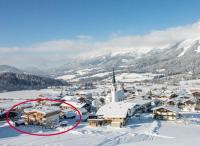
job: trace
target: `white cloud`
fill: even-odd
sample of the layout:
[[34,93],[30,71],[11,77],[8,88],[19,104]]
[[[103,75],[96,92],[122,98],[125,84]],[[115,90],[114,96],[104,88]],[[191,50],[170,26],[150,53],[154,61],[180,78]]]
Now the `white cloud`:
[[16,64],[17,60],[19,65],[22,65],[30,62],[31,65],[35,63],[37,65],[46,64],[54,62],[59,62],[59,63],[67,58],[80,56],[84,56],[91,57],[91,55],[97,55],[110,52],[121,51],[132,51],[147,52],[155,48],[163,48],[165,47],[186,39],[198,37],[200,36],[200,21],[195,23],[184,26],[180,26],[163,30],[156,30],[144,35],[132,35],[126,36],[112,35],[112,37],[106,40],[102,41],[95,40],[93,37],[85,35],[80,35],[75,38],[77,39],[68,39],[54,40],[31,45],[32,46],[24,47],[0,48],[0,62],[6,64]]

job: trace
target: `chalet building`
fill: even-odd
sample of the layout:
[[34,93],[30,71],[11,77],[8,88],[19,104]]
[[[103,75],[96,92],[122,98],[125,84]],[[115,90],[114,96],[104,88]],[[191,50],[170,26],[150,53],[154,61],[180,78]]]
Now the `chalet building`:
[[192,94],[193,96],[200,100],[200,91],[194,91]]
[[175,120],[179,118],[180,116],[179,111],[180,113],[180,109],[176,108],[178,107],[170,106],[159,106],[161,107],[157,107],[153,109],[153,118],[161,120]]
[[[153,106],[152,103],[154,103],[154,101],[150,100],[149,100],[135,99],[137,100],[128,101],[134,103],[135,103],[135,107],[133,108],[135,108],[135,112],[141,113],[146,112],[150,112],[151,111]],[[157,101],[155,101],[155,105],[156,103],[157,105]]]
[[150,99],[155,100],[159,99],[161,97],[159,95],[153,94],[150,96]]
[[83,91],[80,91],[75,94],[79,97],[82,97],[88,99],[92,98],[92,93],[87,92]]
[[[103,106],[98,110],[96,114],[98,118],[98,119],[93,120],[89,120],[89,125],[97,125],[97,126],[101,125],[101,126],[105,124],[111,125],[113,127],[123,127],[127,122],[129,118],[132,114],[133,112],[133,108],[135,105],[134,103],[122,102],[112,102]],[[102,120],[103,119],[105,120]]]
[[159,98],[163,99],[166,100],[164,99],[169,99],[169,96],[165,95],[161,95],[160,97],[159,95]]
[[[38,100],[36,104],[37,106],[41,106],[39,105],[44,106],[60,106],[61,104],[61,102],[53,102],[46,100],[42,98]],[[54,100],[58,100],[60,99],[56,99]]]
[[200,110],[200,91],[194,91],[192,94],[197,100],[195,109],[198,110]]
[[[87,107],[87,104],[85,103],[81,103],[74,101],[65,101],[68,103],[79,109],[82,108]],[[64,103],[63,102],[60,106],[62,110],[67,109],[71,109],[69,105]]]
[[98,118],[94,119],[88,119],[89,125],[89,126],[94,127],[99,127],[103,126],[107,124],[107,120],[102,118]]
[[186,100],[181,100],[178,104],[178,108],[179,108],[183,111],[195,111],[196,103],[194,100],[188,99],[184,99]]
[[39,106],[39,107],[24,109],[24,115],[22,117],[25,121],[26,124],[35,125],[44,125],[42,126],[53,128],[57,123],[58,125],[59,119],[60,109],[57,107],[51,107],[43,106]]
[[174,99],[170,99],[166,101],[166,104],[170,106],[177,106],[179,101],[180,100],[177,100],[173,98]]
[[189,111],[187,112],[191,111],[195,111],[196,105],[196,98],[192,97],[188,98],[176,97],[177,98],[173,98],[166,101],[166,105],[171,106],[177,107],[182,111]]
[[[84,108],[87,109],[89,112],[91,109],[92,102],[85,102],[85,98],[81,99],[83,98],[79,99],[81,98],[74,96],[66,96],[61,99],[64,101],[65,101],[70,104],[79,109],[82,108]],[[68,104],[62,103],[60,106],[62,110],[70,108]]]

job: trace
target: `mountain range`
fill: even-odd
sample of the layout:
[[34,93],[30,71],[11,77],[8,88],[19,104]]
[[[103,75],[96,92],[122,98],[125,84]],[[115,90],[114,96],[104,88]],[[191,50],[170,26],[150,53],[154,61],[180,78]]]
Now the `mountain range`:
[[80,70],[86,69],[90,69],[90,75],[93,71],[93,74],[106,71],[111,71],[113,67],[117,70],[132,72],[144,72],[161,73],[169,75],[174,74],[190,73],[191,74],[200,74],[200,38],[196,38],[194,39],[190,39],[179,42],[166,48],[162,48],[154,49],[146,53],[141,54],[136,51],[131,51],[125,52],[125,51],[109,53],[86,59],[79,59],[77,58],[66,63],[66,64],[56,68],[48,69],[38,68],[40,69],[34,68],[25,71],[18,69],[14,67],[6,66],[7,65],[0,66],[0,72],[5,72],[24,73],[24,72],[36,75],[43,75],[43,76],[56,78],[56,77],[68,74],[73,74]]
[[54,71],[54,75],[61,75],[70,74],[74,73],[79,70],[90,69],[90,75],[93,71],[94,74],[100,72],[108,71],[112,71],[112,67],[116,70],[127,72],[132,72],[143,73],[145,72],[160,73],[168,75],[181,74],[188,74],[199,75],[200,71],[200,38],[196,38],[194,39],[190,39],[179,42],[166,48],[160,48],[154,49],[146,53],[141,54],[134,50],[135,51],[123,52],[124,51],[105,54],[83,60],[78,61],[78,59],[69,64],[64,65]]

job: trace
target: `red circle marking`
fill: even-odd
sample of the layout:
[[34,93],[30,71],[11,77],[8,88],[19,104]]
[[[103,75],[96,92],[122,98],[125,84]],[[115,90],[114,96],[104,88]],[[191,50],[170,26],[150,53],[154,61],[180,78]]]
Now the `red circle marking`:
[[[10,127],[14,129],[19,132],[30,135],[37,136],[52,136],[56,135],[63,134],[72,130],[76,128],[78,128],[76,127],[80,124],[82,117],[81,112],[75,107],[72,105],[68,103],[63,100],[55,100],[47,98],[40,98],[36,99],[33,99],[24,101],[16,104],[11,107],[12,108],[8,110],[6,116],[6,120]],[[22,104],[24,104],[30,102],[36,101],[40,101],[43,100],[41,101],[45,100],[53,102],[58,102],[66,104],[72,109],[76,111],[77,111],[79,118],[76,122],[76,124],[74,124],[72,128],[68,129],[65,131],[55,133],[47,134],[38,134],[30,133],[26,131],[20,130],[22,129],[17,128],[13,125],[10,122],[9,116],[11,111],[16,107]]]

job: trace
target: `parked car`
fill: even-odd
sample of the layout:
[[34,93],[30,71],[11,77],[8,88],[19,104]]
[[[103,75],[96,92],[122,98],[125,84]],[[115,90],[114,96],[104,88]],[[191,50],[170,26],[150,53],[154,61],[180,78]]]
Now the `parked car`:
[[23,125],[25,125],[25,121],[23,120],[17,120],[19,121],[15,121],[14,123],[16,127]]
[[68,123],[67,121],[64,121],[60,122],[60,124],[61,127],[65,127],[69,124]]
[[76,113],[72,110],[68,109],[64,110],[63,111],[64,116],[63,114],[64,119],[72,119],[76,117]]

